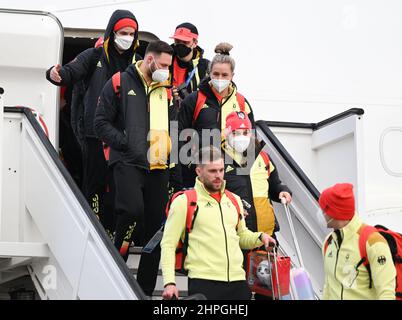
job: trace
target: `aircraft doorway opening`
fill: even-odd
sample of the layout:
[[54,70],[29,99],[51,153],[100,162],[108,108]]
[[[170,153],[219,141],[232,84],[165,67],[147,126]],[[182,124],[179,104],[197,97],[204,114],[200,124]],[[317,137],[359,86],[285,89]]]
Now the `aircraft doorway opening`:
[[[71,126],[71,107],[70,105],[72,93],[72,88],[67,87],[62,89],[60,106],[59,129],[59,147],[60,156],[66,167],[78,186],[82,188],[82,179],[83,175],[81,150]],[[66,64],[73,60],[78,54],[89,48],[93,48],[99,38],[104,36],[104,30],[100,29],[84,29],[64,28],[64,43],[62,65]],[[145,50],[149,42],[159,38],[150,32],[140,31],[139,36],[140,46],[136,52],[143,58]]]

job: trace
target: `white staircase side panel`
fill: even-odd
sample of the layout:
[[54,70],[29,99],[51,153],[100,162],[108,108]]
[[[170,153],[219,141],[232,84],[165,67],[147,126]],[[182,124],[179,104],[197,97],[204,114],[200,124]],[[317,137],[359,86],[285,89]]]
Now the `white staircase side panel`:
[[316,186],[320,191],[331,186],[336,183],[345,182],[353,184],[356,201],[356,208],[358,212],[364,212],[365,208],[364,189],[364,158],[361,158],[364,152],[362,142],[363,142],[361,134],[360,125],[364,116],[354,115],[327,125],[313,132],[312,137],[312,150],[315,154],[315,164],[318,180]]
[[[318,211],[318,206],[317,202],[279,152],[267,138],[262,131],[258,128],[258,134],[266,144],[266,150],[278,171],[281,181],[289,187],[292,192],[292,202],[289,208],[297,239],[300,249],[303,262],[306,269],[310,273],[314,289],[317,297],[321,297],[324,280],[324,274],[321,248],[324,238],[331,230],[321,228],[317,222],[316,215]],[[301,266],[297,256],[293,238],[283,205],[273,202],[276,217],[280,226],[280,230],[277,234],[280,246],[286,255],[290,256],[292,261],[297,266]]]
[[[56,165],[54,149],[49,152],[50,144],[45,145],[36,132],[41,128],[35,123],[35,129],[30,122],[36,119],[28,120],[23,113],[8,113],[4,123],[7,127],[7,140],[14,141],[8,146],[14,150],[6,154],[2,169],[6,176],[3,182],[18,187],[3,189],[1,218],[2,235],[0,245],[0,256],[2,251],[9,256],[30,256],[34,258],[28,268],[42,298],[49,299],[137,299],[141,292],[123,261],[104,232],[100,224],[81,195],[79,200],[60,170],[60,163]],[[19,158],[14,176],[7,166]]]
[[57,18],[50,14],[41,12],[29,12],[0,9],[0,43],[10,45],[3,45],[0,51],[0,85],[5,91],[5,106],[25,106],[35,109],[43,118],[49,130],[49,139],[56,148],[58,148],[59,88],[48,82],[45,77],[45,71],[51,66],[61,62],[63,39],[63,29]]
[[0,221],[0,241],[20,241],[19,223],[20,203],[20,192],[19,188],[20,184],[20,149],[21,145],[20,140],[20,121],[21,123],[20,116],[15,114],[9,114],[3,122],[3,133],[2,137],[3,141],[2,147],[4,151],[1,155],[2,159],[2,178],[1,183],[3,187],[2,192],[2,197]]

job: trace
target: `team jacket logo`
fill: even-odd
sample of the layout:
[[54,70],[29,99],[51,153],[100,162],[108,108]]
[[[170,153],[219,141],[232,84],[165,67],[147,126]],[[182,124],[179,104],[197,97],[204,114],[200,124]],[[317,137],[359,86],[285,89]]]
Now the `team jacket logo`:
[[208,201],[206,205],[205,204],[205,208],[209,208],[212,207],[212,204]]
[[136,96],[136,94],[134,90],[130,90],[127,94],[127,95]]
[[234,170],[234,168],[229,165],[228,165],[225,171],[227,173]]
[[97,66],[98,67],[102,67],[101,61],[98,61]]
[[386,257],[384,256],[379,256],[377,260],[377,261],[380,265],[384,265],[386,262]]

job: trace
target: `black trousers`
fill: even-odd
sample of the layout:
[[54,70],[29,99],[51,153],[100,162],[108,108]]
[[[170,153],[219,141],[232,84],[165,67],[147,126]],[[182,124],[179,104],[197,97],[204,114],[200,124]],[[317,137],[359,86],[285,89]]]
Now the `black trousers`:
[[86,137],[82,152],[83,152],[83,178],[82,191],[95,214],[101,217],[104,211],[104,196],[106,189],[106,180],[108,167],[103,152],[102,142],[95,138]]
[[115,186],[112,167],[109,167],[107,172],[106,179],[106,188],[104,196],[104,212],[100,217],[100,221],[103,226],[111,239],[114,240],[114,235],[116,223],[115,207]]
[[191,295],[199,293],[203,294],[208,300],[251,300],[251,292],[248,286],[246,281],[237,281],[229,282],[219,281],[200,279],[194,279],[188,278],[188,294]]
[[[116,226],[115,245],[125,260],[128,258],[128,249],[134,235],[136,224],[144,225],[144,243],[147,243],[161,226],[164,220],[165,214],[165,208],[168,198],[168,183],[169,175],[168,170],[158,170],[148,171],[137,167],[124,164],[120,162],[114,165],[113,170],[116,192],[115,198]],[[160,258],[160,248],[158,245],[152,253],[142,253],[138,269],[137,280],[144,291],[147,295],[152,295],[154,289],[156,284]]]
[[93,211],[99,218],[101,223],[110,237],[112,238],[115,226],[114,201],[114,183],[112,170],[109,168],[103,152],[103,145],[101,141],[96,138],[85,137],[85,140],[82,151],[83,167],[83,176],[82,191]]

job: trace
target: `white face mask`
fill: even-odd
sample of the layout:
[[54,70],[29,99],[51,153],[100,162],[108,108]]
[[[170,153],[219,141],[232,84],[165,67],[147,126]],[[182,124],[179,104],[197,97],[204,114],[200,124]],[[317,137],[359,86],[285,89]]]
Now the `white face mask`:
[[226,89],[229,85],[231,81],[226,79],[211,79],[211,82],[214,88],[220,93]]
[[118,48],[122,50],[128,50],[131,46],[135,37],[127,35],[121,36],[115,34],[115,37],[114,41]]
[[325,218],[324,214],[321,209],[317,209],[319,210],[316,213],[316,215],[317,221],[319,225],[323,230],[326,229],[331,229],[328,226],[328,225],[333,219],[332,217],[328,222]]
[[152,72],[152,80],[161,83],[167,81],[169,78],[169,70],[167,69],[159,69],[157,64],[156,63],[155,59],[153,62],[157,68],[156,70]]
[[234,137],[231,133],[228,137],[228,143],[233,149],[239,153],[242,153],[247,150],[248,146],[249,146],[251,137],[242,135],[240,136],[236,136]]

